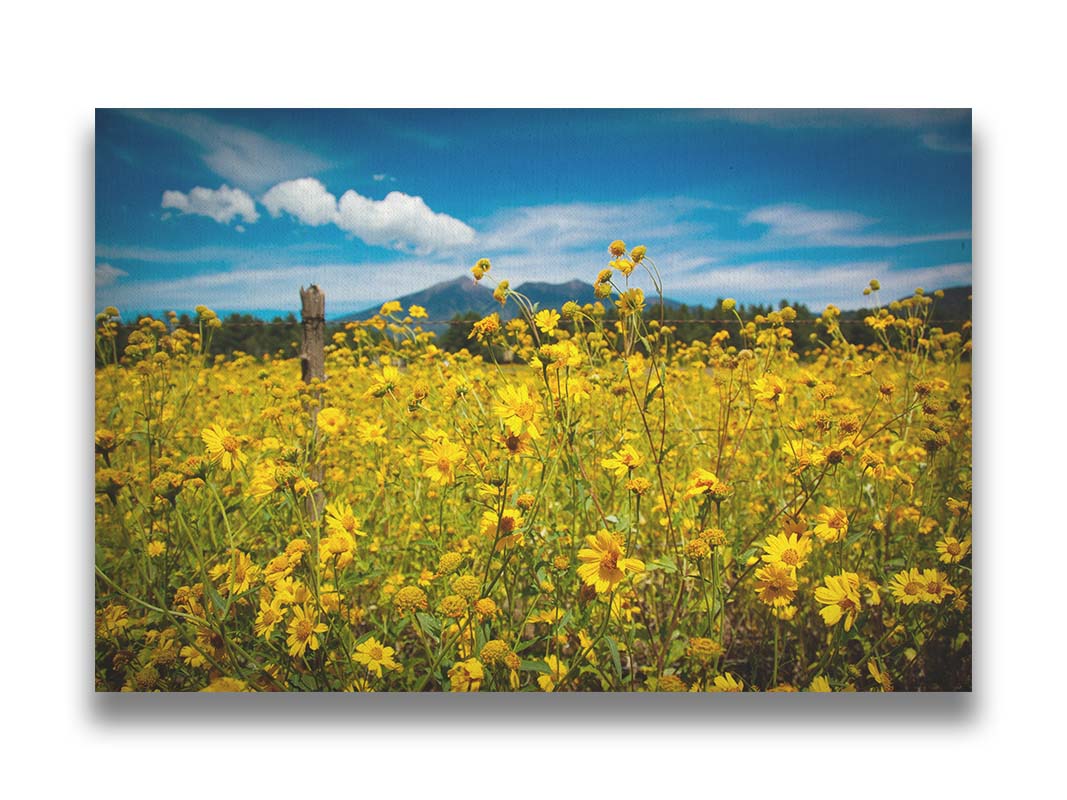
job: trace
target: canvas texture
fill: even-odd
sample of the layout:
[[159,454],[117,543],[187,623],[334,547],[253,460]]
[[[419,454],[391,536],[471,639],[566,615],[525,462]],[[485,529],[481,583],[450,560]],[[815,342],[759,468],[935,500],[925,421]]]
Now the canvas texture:
[[964,109],[123,110],[96,112],[95,685],[98,692],[837,692],[971,690],[971,111]]

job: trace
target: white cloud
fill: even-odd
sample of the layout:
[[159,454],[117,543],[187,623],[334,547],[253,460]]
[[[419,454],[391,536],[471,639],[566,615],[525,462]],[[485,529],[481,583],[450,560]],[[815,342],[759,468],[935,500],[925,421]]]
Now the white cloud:
[[816,210],[797,203],[785,203],[756,208],[742,219],[743,224],[759,224],[768,227],[760,245],[775,247],[817,247],[890,248],[930,242],[964,240],[972,238],[970,231],[953,231],[918,235],[872,234],[864,231],[878,221],[853,211],[831,210]]
[[725,209],[709,201],[682,197],[619,203],[570,203],[523,207],[507,210],[494,215],[487,221],[485,232],[478,237],[477,246],[492,251],[564,251],[581,248],[595,248],[605,252],[610,242],[621,237],[635,244],[700,232],[707,232],[713,225],[708,221],[697,223],[685,218],[694,212]]
[[314,226],[333,224],[369,244],[425,255],[433,252],[451,250],[473,243],[476,232],[467,224],[446,214],[433,211],[422,198],[393,191],[380,201],[365,197],[352,190],[345,192],[339,200],[318,180],[306,177],[277,184],[263,195],[262,202],[274,218],[286,212],[303,224]]
[[858,213],[849,211],[823,211],[815,210],[799,204],[786,203],[758,208],[748,213],[742,221],[747,224],[758,223],[769,227],[769,235],[787,237],[821,237],[847,231],[856,231],[868,226],[874,221]]
[[338,226],[369,244],[386,246],[425,254],[437,250],[446,250],[473,243],[476,232],[465,223],[448,215],[432,211],[422,198],[395,191],[388,193],[381,202],[365,197],[350,189],[341,198],[338,205]]
[[317,226],[338,222],[337,198],[327,191],[324,185],[316,179],[306,177],[280,183],[271,188],[260,200],[272,217],[278,218],[283,212],[290,214],[303,224]]
[[130,117],[149,124],[168,129],[190,140],[199,147],[201,160],[218,175],[240,186],[253,190],[259,190],[279,181],[317,172],[328,167],[328,162],[299,147],[275,140],[238,126],[218,122],[205,115],[196,113],[153,110],[141,110],[124,112]]
[[95,266],[95,282],[97,287],[106,287],[115,284],[118,279],[128,275],[128,273],[107,263],[102,263]]
[[372,176],[374,181],[377,182],[387,181],[392,182],[396,182],[396,178],[386,173],[379,173]]
[[197,186],[187,194],[173,190],[164,191],[162,199],[162,208],[175,208],[182,213],[206,216],[222,224],[227,224],[239,215],[248,224],[258,221],[259,215],[255,209],[255,202],[247,193],[240,189],[235,189],[224,184],[218,189],[210,189]]

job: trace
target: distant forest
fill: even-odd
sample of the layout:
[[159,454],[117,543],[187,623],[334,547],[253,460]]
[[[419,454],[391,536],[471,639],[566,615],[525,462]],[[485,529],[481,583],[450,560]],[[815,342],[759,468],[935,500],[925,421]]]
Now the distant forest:
[[[213,332],[211,354],[229,356],[236,352],[260,357],[267,354],[277,358],[293,358],[298,354],[301,337],[301,323],[293,313],[268,321],[246,314],[234,314],[223,318],[223,326]],[[671,305],[664,309],[663,316],[675,330],[674,340],[686,343],[698,340],[707,340],[720,330],[730,330],[735,345],[739,343],[736,321],[731,313],[723,312],[720,299],[712,308],[701,305]],[[448,324],[427,326],[437,332],[436,345],[452,353],[462,349],[488,357],[488,350],[468,338],[473,324],[482,316],[474,311],[455,315]],[[970,287],[957,287],[944,290],[944,297],[936,300],[932,317],[934,323],[947,331],[959,330],[963,322],[971,319]],[[813,322],[820,315],[803,304],[790,303],[783,299],[777,306],[757,304],[738,305],[737,309],[745,321],[790,304],[796,311],[798,318],[791,324],[797,332],[793,339],[801,353],[817,346],[809,341],[806,331],[815,331]],[[873,333],[862,320],[871,312],[869,308],[842,312],[840,322],[842,332],[849,341],[856,344],[871,344],[876,341]],[[326,343],[330,342],[334,333],[344,332],[345,322],[326,322]],[[176,326],[193,330],[197,328],[197,321],[187,313],[177,317]],[[125,347],[127,336],[136,325],[127,323],[119,327],[119,352]],[[660,305],[649,303],[644,312],[646,319],[660,319]],[[616,319],[615,309],[610,303],[605,303],[607,320]],[[571,328],[571,323],[562,319],[560,327]]]

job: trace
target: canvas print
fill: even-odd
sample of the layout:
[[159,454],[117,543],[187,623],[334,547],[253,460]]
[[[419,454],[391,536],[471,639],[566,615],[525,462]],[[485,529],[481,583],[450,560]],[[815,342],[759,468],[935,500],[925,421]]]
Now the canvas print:
[[98,109],[95,133],[95,674],[97,692],[814,692],[970,691],[972,630],[971,117],[968,109]]

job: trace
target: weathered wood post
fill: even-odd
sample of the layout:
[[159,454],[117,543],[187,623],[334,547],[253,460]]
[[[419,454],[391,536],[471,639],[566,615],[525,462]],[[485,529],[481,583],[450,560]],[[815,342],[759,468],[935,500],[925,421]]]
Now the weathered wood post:
[[[310,385],[314,380],[325,381],[325,295],[314,283],[308,289],[300,288],[302,329],[302,344],[300,354],[302,381]],[[316,490],[308,499],[309,514],[313,520],[319,520],[324,504],[324,496],[321,490]],[[321,486],[324,476],[324,467],[314,460],[309,466],[309,477]],[[316,401],[312,406],[310,411],[312,431],[314,436],[317,430],[317,417],[322,393],[317,391],[313,394]]]
[[313,283],[308,289],[300,288],[303,339],[300,356],[303,382],[309,383],[316,378],[321,381],[325,379],[324,357],[325,305],[325,294]]

